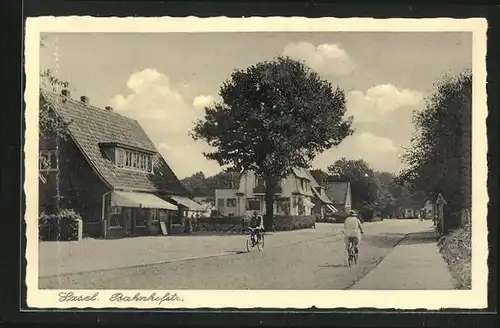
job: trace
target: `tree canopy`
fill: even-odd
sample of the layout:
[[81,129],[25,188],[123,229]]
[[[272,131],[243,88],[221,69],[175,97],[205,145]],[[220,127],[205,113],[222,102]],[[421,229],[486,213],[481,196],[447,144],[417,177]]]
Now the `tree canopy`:
[[194,196],[201,197],[205,197],[213,199],[215,194],[215,190],[217,189],[238,188],[239,184],[239,175],[232,172],[227,172],[223,171],[216,174],[212,176],[207,177],[201,172],[194,173],[194,174],[181,180],[183,184]]
[[442,193],[447,202],[447,207],[450,211],[450,219],[446,228],[456,226],[459,222],[458,213],[462,208],[471,208],[471,137],[472,115],[472,75],[470,71],[466,71],[456,76],[445,75],[436,85],[434,93],[426,100],[425,108],[414,113],[414,123],[417,131],[412,139],[412,147],[408,149],[404,157],[407,168],[402,171],[399,178],[410,185],[415,190],[421,191],[433,201],[438,193]]
[[235,70],[221,86],[219,94],[223,100],[205,108],[205,116],[195,124],[192,134],[193,138],[206,141],[214,150],[203,154],[209,159],[217,161],[220,165],[229,167],[237,172],[250,170],[264,177],[266,182],[266,215],[265,224],[268,228],[272,221],[273,189],[276,179],[287,175],[293,167],[308,168],[314,157],[326,149],[340,144],[344,138],[354,132],[351,128],[352,117],[344,118],[346,110],[345,94],[339,87],[335,88],[302,62],[293,60],[287,57],[279,57],[273,60],[261,62],[242,70]]

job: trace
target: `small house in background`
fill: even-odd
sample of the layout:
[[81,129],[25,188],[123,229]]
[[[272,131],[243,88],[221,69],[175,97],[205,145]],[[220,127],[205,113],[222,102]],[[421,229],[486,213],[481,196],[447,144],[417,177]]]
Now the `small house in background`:
[[419,215],[418,214],[413,208],[405,208],[401,209],[399,217],[405,219],[415,218]]
[[352,204],[351,186],[349,181],[339,181],[332,177],[323,182],[325,190],[326,195],[333,203],[335,209],[342,212],[347,213],[351,210]]
[[426,200],[423,207],[422,207],[421,211],[425,219],[432,219],[434,216],[434,205],[430,200]]
[[215,209],[219,215],[224,216],[239,216],[244,211],[240,208],[241,204],[238,194],[238,189],[216,189],[215,192],[216,203],[215,204]]
[[[194,211],[204,211],[200,204],[193,200],[172,170],[157,150],[138,122],[115,112],[109,107],[103,109],[90,104],[88,97],[82,97],[78,100],[72,99],[69,90],[63,90],[60,94],[45,90],[40,90],[40,106],[47,106],[52,113],[67,124],[67,138],[61,139],[51,135],[41,139],[39,143],[40,163],[49,163],[40,167],[40,179],[45,178],[46,182],[39,184],[39,212],[54,210],[55,183],[56,175],[59,171],[60,183],[61,208],[72,208],[83,217],[83,232],[85,236],[109,238],[121,236],[159,234],[165,225],[159,223],[165,221],[169,234],[172,230],[172,226],[181,222],[182,218]],[[56,156],[56,141],[59,141],[58,156]]]
[[203,217],[210,217],[212,214],[216,209],[213,197],[197,196],[199,197],[194,197],[193,199],[201,205],[204,210],[205,211],[198,213]]

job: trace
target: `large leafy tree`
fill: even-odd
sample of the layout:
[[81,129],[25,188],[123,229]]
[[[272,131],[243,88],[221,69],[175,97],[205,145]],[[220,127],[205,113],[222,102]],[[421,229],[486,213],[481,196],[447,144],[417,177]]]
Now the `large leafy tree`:
[[235,70],[222,85],[219,94],[223,100],[205,109],[204,119],[197,122],[192,132],[193,138],[205,140],[214,150],[203,155],[240,173],[250,169],[265,180],[266,213],[263,225],[268,229],[272,227],[274,193],[277,181],[288,174],[293,167],[308,168],[314,157],[326,149],[339,145],[344,138],[353,132],[351,128],[352,118],[344,118],[346,108],[344,92],[338,87],[334,89],[330,83],[323,79],[302,62],[293,60],[287,57],[279,57],[273,60],[261,62],[242,70]]
[[456,76],[444,76],[435,86],[435,92],[427,99],[424,109],[414,112],[414,123],[416,127],[416,133],[412,139],[412,146],[403,157],[408,167],[400,174],[400,179],[410,185],[414,190],[421,191],[429,198],[434,199],[438,193],[442,193],[447,202],[448,215],[445,221],[445,231],[460,224],[460,209],[471,208],[471,136],[472,114],[472,75],[470,71],[466,71]]

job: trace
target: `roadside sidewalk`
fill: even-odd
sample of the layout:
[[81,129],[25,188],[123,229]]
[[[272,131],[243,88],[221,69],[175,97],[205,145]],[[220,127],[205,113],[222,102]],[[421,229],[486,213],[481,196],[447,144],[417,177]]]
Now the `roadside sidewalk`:
[[411,233],[384,258],[377,267],[370,272],[350,289],[391,290],[434,290],[453,289],[453,285],[452,278],[445,261],[442,257],[437,246],[435,233],[433,228],[428,228],[419,232]]

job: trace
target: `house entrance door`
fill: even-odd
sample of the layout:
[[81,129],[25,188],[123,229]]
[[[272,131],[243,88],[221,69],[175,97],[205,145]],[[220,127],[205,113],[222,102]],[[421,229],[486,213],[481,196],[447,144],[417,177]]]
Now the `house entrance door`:
[[130,233],[131,235],[135,235],[136,231],[137,221],[138,212],[137,209],[133,208],[135,209],[131,209],[131,218]]

